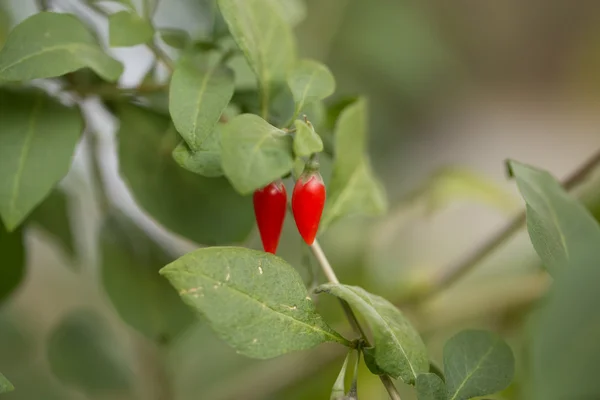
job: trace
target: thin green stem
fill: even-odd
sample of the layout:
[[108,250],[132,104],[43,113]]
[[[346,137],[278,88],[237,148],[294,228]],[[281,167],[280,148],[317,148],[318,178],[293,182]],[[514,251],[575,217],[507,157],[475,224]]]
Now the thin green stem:
[[99,207],[103,215],[106,214],[110,208],[111,203],[106,192],[104,179],[98,153],[98,141],[97,134],[93,132],[88,132],[87,143],[88,141],[88,154],[90,161],[90,165],[91,169],[93,186],[96,197],[99,203]]
[[175,65],[172,59],[154,42],[147,43],[147,46],[152,52],[157,60],[159,60],[166,66],[170,73],[174,73]]
[[[526,221],[526,215],[524,210],[514,218],[501,230],[473,252],[469,254],[461,261],[442,271],[440,275],[436,277],[428,289],[423,293],[417,294],[415,298],[409,299],[406,302],[422,301],[427,298],[438,293],[442,290],[450,286],[466,274],[472,270],[523,227]],[[600,152],[599,150],[581,165],[568,177],[563,181],[563,187],[567,190],[572,190],[588,178],[600,163]]]
[[[338,284],[340,283],[331,265],[317,240],[316,239],[310,247],[322,270],[329,282]],[[360,336],[368,348],[370,345],[368,339],[356,316],[346,301],[340,299],[341,304],[344,311],[349,322],[356,334]],[[400,400],[399,394],[394,384],[387,375],[380,375],[381,382],[387,390],[391,400]]]

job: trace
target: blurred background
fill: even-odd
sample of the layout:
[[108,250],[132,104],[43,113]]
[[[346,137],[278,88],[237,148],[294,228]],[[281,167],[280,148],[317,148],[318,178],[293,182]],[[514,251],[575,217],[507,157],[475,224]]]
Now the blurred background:
[[[524,207],[514,184],[506,178],[504,159],[513,158],[548,170],[562,180],[600,148],[600,3],[593,1],[543,0],[517,1],[305,0],[297,11],[303,19],[296,27],[301,55],[326,62],[337,79],[336,99],[355,94],[366,94],[370,105],[370,153],[373,165],[386,187],[390,204],[389,214],[377,219],[353,218],[336,223],[321,240],[342,282],[359,285],[396,302],[456,263],[504,227]],[[345,354],[333,344],[267,361],[255,361],[236,355],[198,319],[181,335],[160,346],[124,323],[108,299],[99,272],[101,256],[96,245],[99,229],[98,207],[91,181],[85,140],[78,150],[71,171],[61,184],[66,196],[70,230],[58,239],[39,226],[26,229],[27,267],[24,282],[0,308],[0,369],[17,388],[5,400],[129,399],[286,400],[327,398]],[[482,327],[503,333],[518,358],[517,377],[511,388],[489,399],[523,398],[526,311],[547,285],[524,230],[496,250],[462,280],[422,304],[404,309],[421,331],[434,360],[440,361],[444,340],[465,327]],[[174,258],[198,246],[165,230],[140,209],[119,176],[114,136],[118,123],[97,101],[88,100],[84,110],[101,136],[102,171],[111,199]],[[210,30],[213,5],[210,0],[159,0],[155,25],[185,29],[195,38]],[[120,84],[134,87],[149,69],[153,55],[142,46],[107,50],[127,66]],[[288,217],[279,254],[297,268],[310,284],[312,266]],[[34,0],[0,0],[0,44],[10,28],[38,10]],[[83,14],[105,38],[107,21],[85,8],[83,0],[53,0],[56,10]],[[378,379],[364,369],[359,380],[359,399],[386,399]],[[333,325],[349,333],[335,302],[323,297],[317,304]],[[243,245],[261,248],[256,228]],[[76,360],[86,367],[70,372],[61,360]],[[399,384],[403,400],[415,399],[412,389]],[[597,194],[585,190],[593,204]],[[128,259],[113,257],[115,265]]]

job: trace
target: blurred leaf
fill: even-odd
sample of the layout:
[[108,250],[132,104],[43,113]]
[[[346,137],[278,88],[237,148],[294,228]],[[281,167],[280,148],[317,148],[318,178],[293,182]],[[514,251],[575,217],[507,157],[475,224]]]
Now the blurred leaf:
[[447,393],[446,388],[444,383],[439,376],[433,373],[425,373],[423,374],[419,374],[416,381],[416,387],[418,396],[418,400],[447,400]]
[[242,114],[229,121],[224,127],[221,140],[223,169],[226,175],[236,190],[244,196],[286,174],[292,169],[294,162],[292,151],[292,136],[271,125],[257,115],[247,114]]
[[29,221],[40,226],[44,230],[56,238],[71,257],[75,255],[74,241],[69,214],[67,194],[56,188],[32,213],[29,218]]
[[123,350],[118,344],[115,337],[101,317],[93,312],[85,310],[77,310],[67,315],[51,333],[48,339],[47,354],[51,369],[54,375],[66,385],[76,387],[91,396],[119,392],[127,392],[130,388],[131,372],[124,363]]
[[307,157],[315,153],[321,152],[323,149],[323,143],[319,135],[314,130],[312,126],[301,120],[296,120],[294,123],[296,130],[294,137],[293,149],[296,157]]
[[2,263],[0,266],[0,302],[4,301],[18,286],[22,280],[25,272],[25,250],[23,242],[23,235],[21,230],[19,229],[11,233],[7,231],[0,220],[0,253],[2,256]]
[[511,383],[514,374],[515,360],[510,347],[497,335],[490,332],[473,330],[466,330],[457,334],[447,341],[444,347],[444,368],[449,400],[466,400],[476,397],[495,393],[504,389]]
[[0,119],[2,123],[0,127],[0,215],[9,231],[15,229],[50,192],[59,180],[68,172],[75,147],[83,128],[83,121],[77,108],[64,106],[40,90],[16,91],[0,90]]
[[221,160],[221,133],[222,127],[218,124],[205,140],[197,151],[192,151],[187,144],[183,141],[173,150],[173,158],[180,166],[191,172],[207,177],[218,177],[223,176],[223,172]]
[[331,391],[330,400],[342,400],[344,397],[346,392],[345,389],[345,380],[347,367],[350,356],[353,350],[350,350],[347,355],[341,368],[338,376],[333,386]]
[[218,335],[241,354],[254,358],[265,359],[275,357],[292,351],[308,349],[325,342],[348,343],[329,327],[317,312],[297,271],[282,259],[268,253],[244,248],[228,247],[211,247],[191,252],[165,267],[160,271],[179,292],[186,303],[203,314]]
[[441,368],[436,363],[431,360],[429,362],[430,366],[429,367],[429,372],[434,374],[438,376],[444,383],[445,379],[445,376]]
[[254,223],[251,201],[238,195],[224,178],[205,178],[187,171],[179,167],[172,157],[172,151],[179,139],[170,125],[169,119],[156,113],[132,105],[118,104],[117,113],[121,120],[119,132],[119,150],[120,170],[135,198],[142,208],[167,228],[194,241],[204,244],[228,243],[243,240],[253,227]]
[[[531,398],[535,400],[551,400],[574,399],[588,400],[600,398],[600,381],[597,377],[597,368],[600,363],[600,314],[598,310],[598,282],[600,282],[600,270],[597,257],[592,264],[573,254],[573,258],[582,262],[577,265],[570,263],[573,268],[556,279],[540,310],[535,313],[531,321],[532,328],[529,340],[531,358],[528,363],[531,367],[530,380],[533,391]],[[587,245],[598,247],[598,243],[588,242]]]
[[322,219],[320,231],[324,232],[329,225],[344,216],[358,214],[374,216],[383,214],[387,209],[387,201],[385,191],[381,183],[374,175],[366,152],[367,130],[367,107],[365,99],[358,99],[344,109],[338,120],[335,133],[335,155],[332,175],[328,190],[328,197]]
[[89,0],[87,1],[95,3],[108,2],[112,2],[121,4],[129,9],[133,11],[135,10],[135,7],[132,1],[133,0]]
[[7,11],[5,6],[0,4],[0,50],[5,42],[10,30],[11,23],[11,19],[10,15]]
[[285,20],[278,8],[273,6],[272,0],[218,0],[219,7],[231,34],[242,51],[257,76],[261,89],[261,102],[260,113],[263,118],[269,119],[269,108],[275,84],[284,81],[288,72],[295,63],[296,55],[296,43],[291,27]]
[[168,45],[174,48],[181,50],[185,49],[191,42],[191,38],[188,32],[184,30],[173,28],[162,28],[158,30],[158,31],[162,40]]
[[432,176],[422,192],[428,203],[429,213],[446,207],[450,203],[459,199],[466,199],[480,202],[509,213],[514,212],[517,208],[517,204],[514,198],[502,188],[489,179],[473,171],[459,167],[450,167],[442,169]]
[[306,18],[307,14],[307,8],[304,0],[270,0],[273,7],[279,6],[283,17],[290,26],[295,26],[302,22]]
[[102,278],[104,287],[114,307],[125,322],[151,339],[161,343],[169,343],[194,320],[193,314],[181,301],[175,290],[159,275],[158,270],[174,259],[124,215],[110,215],[104,223],[100,235],[102,262]]
[[590,265],[596,265],[600,256],[600,228],[589,211],[579,202],[567,194],[561,186],[549,173],[515,161],[509,161],[510,172],[515,178],[520,191],[527,205],[527,225],[532,244],[548,270],[553,275],[563,271]]
[[[374,348],[366,351],[371,353],[365,356],[365,361],[373,373],[383,372],[395,378],[400,378],[406,383],[413,384],[417,376],[428,371],[429,367],[427,352],[426,348],[417,331],[404,316],[399,309],[382,297],[374,295],[359,287],[339,284],[324,284],[317,288],[316,293],[325,292],[331,294],[346,301],[360,314],[364,317],[372,331],[374,339]],[[376,362],[374,366],[371,361]]]
[[3,374],[0,373],[0,394],[12,391],[14,390],[14,387]]
[[137,13],[128,11],[122,11],[112,14],[108,17],[109,25],[109,45],[112,47],[129,47],[147,43],[152,40],[154,33],[154,29],[151,22],[139,16]]
[[169,109],[175,126],[182,137],[193,151],[199,150],[205,139],[213,132],[222,114],[232,97],[234,89],[234,78],[231,70],[216,63],[207,70],[201,71],[188,61],[184,60],[179,62],[172,77],[169,96]]
[[11,31],[4,46],[0,52],[0,80],[13,81],[19,81],[60,76],[88,66],[105,79],[112,82],[119,78],[123,70],[123,66],[117,61],[102,52],[94,37],[74,15],[48,12],[41,12],[28,18],[22,22]]
[[296,113],[299,113],[308,104],[324,99],[334,93],[335,89],[335,80],[329,69],[323,64],[314,60],[304,59],[299,62],[290,72],[287,78],[288,84],[293,94],[296,105]]

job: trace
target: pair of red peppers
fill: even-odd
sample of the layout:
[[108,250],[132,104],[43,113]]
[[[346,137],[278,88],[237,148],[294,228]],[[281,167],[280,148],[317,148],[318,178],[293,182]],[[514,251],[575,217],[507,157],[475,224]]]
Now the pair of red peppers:
[[[292,197],[292,211],[297,228],[304,241],[309,245],[313,244],[317,233],[324,206],[326,196],[325,187],[321,175],[316,171],[307,171],[300,176],[295,185]],[[254,192],[253,200],[255,214],[264,250],[275,255],[278,246],[287,207],[287,194],[284,184],[280,179]]]

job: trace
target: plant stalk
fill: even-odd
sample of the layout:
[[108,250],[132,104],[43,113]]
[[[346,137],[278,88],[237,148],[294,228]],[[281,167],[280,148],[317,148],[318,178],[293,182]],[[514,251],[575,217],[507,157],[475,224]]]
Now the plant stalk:
[[[317,240],[316,239],[310,247],[322,270],[329,282],[332,283],[339,284],[340,283],[331,265]],[[366,346],[369,347],[369,341],[356,316],[347,302],[340,299],[341,304],[347,318],[355,333],[359,335],[365,343]],[[401,400],[397,389],[391,379],[386,375],[379,375],[380,379],[389,394],[391,400]]]
[[[493,236],[485,243],[464,259],[456,264],[444,270],[434,281],[428,290],[415,298],[407,302],[421,301],[433,295],[450,286],[473,269],[482,261],[510,238],[523,227],[526,221],[526,214],[524,210],[516,216],[501,230]],[[564,181],[562,185],[568,191],[573,189],[587,179],[588,177],[600,163],[600,150],[595,153],[581,165],[570,175]]]

